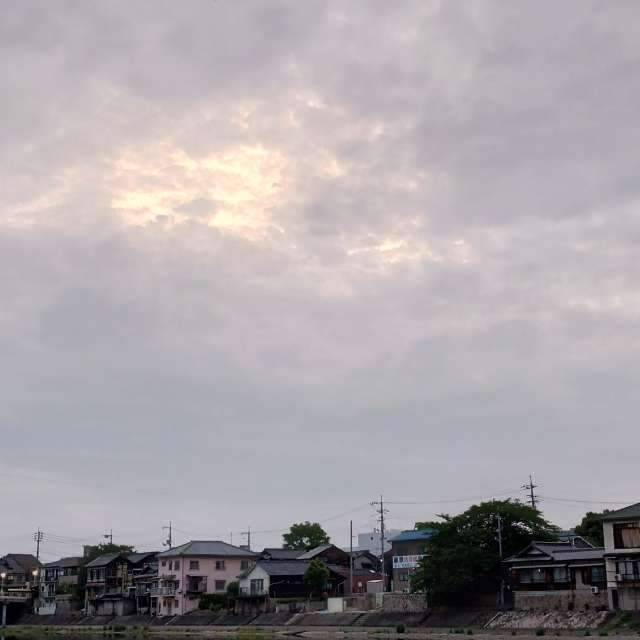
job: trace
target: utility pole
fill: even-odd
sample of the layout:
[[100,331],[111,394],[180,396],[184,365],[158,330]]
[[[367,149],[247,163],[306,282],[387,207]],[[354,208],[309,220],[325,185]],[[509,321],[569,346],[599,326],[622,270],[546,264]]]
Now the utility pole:
[[523,484],[521,488],[529,493],[529,501],[533,509],[537,509],[537,502],[538,496],[535,495],[534,490],[539,485],[535,485],[532,479],[532,476],[530,475],[528,484]]
[[383,497],[381,494],[379,502],[374,500],[371,504],[377,509],[380,525],[380,549],[381,553],[380,557],[381,563],[381,572],[383,584],[383,591],[386,591],[386,581],[384,557],[385,549],[384,551],[385,541],[385,514],[389,512],[384,508]]
[[167,539],[163,544],[163,546],[167,546],[170,549],[172,549],[172,522],[170,521],[168,525],[169,526],[164,526],[163,525],[162,530],[168,530],[168,535]]
[[34,533],[33,538],[35,542],[36,540],[36,558],[39,562],[40,549],[40,545],[43,540],[44,536],[44,533],[38,528],[36,532]]
[[[503,558],[502,530],[502,523],[500,514],[498,511],[497,516],[497,532],[498,538],[499,556],[501,562]],[[500,603],[501,607],[504,606],[504,580],[505,579],[501,578],[500,591]]]
[[247,531],[243,532],[241,532],[241,536],[246,536],[247,538],[247,548],[250,552],[251,548],[251,530],[249,525]]
[[109,533],[103,535],[102,537],[105,539],[109,539],[109,542],[112,546],[113,542],[113,533],[112,528]]
[[351,519],[350,524],[350,558],[349,571],[350,575],[349,590],[349,595],[352,595],[353,591],[353,571],[354,567],[353,548],[353,522]]

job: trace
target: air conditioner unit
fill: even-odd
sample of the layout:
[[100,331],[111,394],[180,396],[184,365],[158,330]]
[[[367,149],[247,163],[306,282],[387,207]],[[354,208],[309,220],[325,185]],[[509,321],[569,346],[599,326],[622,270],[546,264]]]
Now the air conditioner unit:
[[620,582],[622,581],[622,577],[621,574],[615,574],[615,580],[616,582]]
[[592,585],[591,590],[593,594],[598,594],[600,590],[599,587],[595,586],[593,586]]

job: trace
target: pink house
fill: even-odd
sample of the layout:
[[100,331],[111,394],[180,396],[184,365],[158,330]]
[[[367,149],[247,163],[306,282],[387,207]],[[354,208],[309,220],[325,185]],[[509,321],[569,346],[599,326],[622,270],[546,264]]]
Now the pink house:
[[152,608],[158,616],[182,615],[198,609],[199,601],[203,594],[219,593],[224,594],[229,583],[236,581],[239,574],[252,567],[258,556],[250,551],[219,541],[192,541],[164,552],[158,555],[158,586],[151,590]]

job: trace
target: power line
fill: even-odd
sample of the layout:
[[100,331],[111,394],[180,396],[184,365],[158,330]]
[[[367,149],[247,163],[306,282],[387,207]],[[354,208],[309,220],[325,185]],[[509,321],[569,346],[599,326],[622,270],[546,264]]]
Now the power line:
[[494,493],[489,496],[472,496],[464,498],[446,499],[419,501],[403,501],[385,500],[386,504],[401,505],[420,505],[443,504],[470,502],[478,500],[490,500],[494,498],[509,495],[513,495],[519,492],[521,489],[516,489],[512,490],[507,490]]
[[633,503],[633,500],[629,501],[617,501],[594,499],[563,498],[559,497],[543,496],[538,496],[542,499],[558,502],[563,502],[585,504],[600,504],[623,505],[629,505]]

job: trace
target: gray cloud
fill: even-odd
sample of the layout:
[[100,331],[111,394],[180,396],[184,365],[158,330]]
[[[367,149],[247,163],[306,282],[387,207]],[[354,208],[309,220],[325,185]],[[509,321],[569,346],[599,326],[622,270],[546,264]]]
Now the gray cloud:
[[[634,3],[569,2],[543,13],[538,3],[365,2],[218,2],[11,3],[0,28],[0,63],[5,85],[0,136],[0,358],[3,512],[9,514],[0,542],[5,551],[28,550],[34,526],[70,538],[44,547],[49,556],[66,553],[110,528],[139,546],[159,546],[164,521],[174,520],[184,537],[277,528],[302,518],[322,519],[358,506],[352,515],[326,523],[335,540],[347,542],[345,521],[352,517],[359,529],[372,525],[365,503],[381,492],[395,500],[439,500],[514,491],[533,471],[545,496],[634,500],[633,456],[637,448],[638,319],[637,110],[637,10]],[[464,505],[392,506],[392,524],[400,527]],[[588,505],[548,502],[544,512],[564,527],[575,523]],[[278,533],[256,534],[256,545],[278,542]]]

